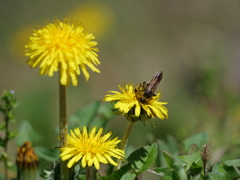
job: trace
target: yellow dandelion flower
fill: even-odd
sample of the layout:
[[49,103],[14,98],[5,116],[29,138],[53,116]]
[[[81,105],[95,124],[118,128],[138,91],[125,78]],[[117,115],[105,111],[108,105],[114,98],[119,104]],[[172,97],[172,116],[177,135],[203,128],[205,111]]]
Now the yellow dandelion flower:
[[96,169],[100,169],[100,163],[111,164],[117,167],[117,163],[113,161],[112,157],[120,159],[124,156],[124,151],[117,148],[117,144],[121,141],[117,138],[112,139],[112,132],[105,134],[102,127],[97,132],[97,128],[95,126],[89,133],[87,130],[86,125],[81,132],[80,128],[75,128],[73,131],[71,130],[68,136],[68,143],[67,147],[60,148],[61,153],[60,156],[63,161],[69,160],[67,167],[69,168],[73,167],[76,163],[80,162],[83,167],[88,166],[92,166],[94,165]]
[[166,102],[160,102],[158,101],[160,97],[160,93],[157,93],[146,101],[140,100],[142,99],[138,97],[144,89],[141,89],[141,86],[137,85],[138,86],[133,86],[131,83],[120,86],[119,87],[122,93],[115,91],[110,91],[107,93],[112,93],[105,96],[103,100],[105,101],[116,102],[114,106],[115,110],[117,110],[123,114],[128,120],[133,121],[143,121],[145,124],[145,120],[149,120],[149,122],[151,118],[158,117],[158,118],[163,119],[168,118],[168,112],[167,108],[162,105],[164,105],[168,103]]
[[47,23],[45,26],[38,30],[34,30],[33,34],[30,38],[29,44],[25,46],[26,50],[26,56],[29,56],[28,64],[33,68],[40,66],[40,75],[46,75],[53,76],[54,71],[58,71],[59,68],[60,76],[60,81],[62,85],[67,86],[69,85],[71,79],[73,85],[76,86],[78,83],[77,75],[79,75],[81,69],[87,81],[89,79],[89,75],[87,67],[91,69],[92,71],[100,73],[100,71],[94,66],[100,64],[97,53],[98,49],[96,48],[97,42],[91,40],[96,38],[91,34],[84,32],[84,28],[76,20],[72,25],[68,19],[64,19],[63,23],[62,21],[56,20],[52,23]]

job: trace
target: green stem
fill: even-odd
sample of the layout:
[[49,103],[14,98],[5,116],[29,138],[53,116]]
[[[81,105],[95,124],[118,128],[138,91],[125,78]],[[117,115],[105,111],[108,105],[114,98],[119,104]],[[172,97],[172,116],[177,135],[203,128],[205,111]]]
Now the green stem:
[[[5,126],[6,130],[5,133],[6,131],[5,136],[5,141],[4,150],[6,154],[7,157],[8,155],[8,147],[9,135],[8,137],[9,133],[9,119],[8,112],[10,111],[6,110],[5,114],[4,112],[5,120]],[[5,176],[5,180],[8,180],[8,169],[7,165],[8,157],[4,160]]]
[[[126,150],[125,149],[127,145],[128,141],[132,128],[134,124],[134,122],[132,121],[128,121],[128,124],[123,137],[121,143],[120,147],[122,150]],[[119,166],[115,167],[115,171],[116,169],[120,169],[122,162],[120,159],[117,161],[118,165]]]
[[8,175],[7,162],[5,160],[4,164],[5,172],[5,180],[8,180]]
[[86,180],[92,180],[92,167],[90,167],[86,166],[85,170],[86,168]]
[[[60,136],[60,147],[63,147],[67,146],[67,140],[68,128],[66,104],[66,87],[60,84],[60,79],[59,81],[59,118]],[[67,161],[61,161],[60,164],[60,179],[63,180],[69,180],[69,170],[67,167]]]

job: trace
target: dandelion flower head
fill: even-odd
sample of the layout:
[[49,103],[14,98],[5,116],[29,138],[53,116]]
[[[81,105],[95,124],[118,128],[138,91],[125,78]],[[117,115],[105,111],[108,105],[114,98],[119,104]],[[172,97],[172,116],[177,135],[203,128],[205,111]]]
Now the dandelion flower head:
[[60,149],[61,153],[60,156],[63,161],[69,160],[67,167],[69,168],[73,167],[76,163],[80,162],[83,167],[90,166],[94,165],[96,169],[100,169],[100,163],[107,164],[111,164],[117,167],[117,163],[113,161],[112,157],[117,159],[121,159],[125,156],[124,151],[117,148],[117,144],[121,141],[117,138],[112,139],[112,132],[104,133],[101,127],[97,132],[97,128],[95,126],[89,133],[85,125],[82,131],[78,128],[71,130],[68,136],[68,145]]
[[100,71],[94,66],[100,64],[97,53],[98,49],[96,48],[97,42],[92,40],[96,38],[91,34],[84,32],[84,29],[77,20],[72,24],[67,18],[62,21],[58,20],[54,20],[53,23],[47,23],[45,26],[38,30],[34,30],[34,32],[30,39],[29,43],[25,46],[26,50],[26,56],[29,56],[28,64],[33,68],[40,67],[40,75],[46,75],[53,76],[54,72],[59,70],[60,76],[60,83],[65,86],[69,86],[71,80],[73,85],[76,86],[78,83],[77,75],[81,75],[81,70],[87,81],[90,76],[88,72],[87,67],[91,69],[92,71],[100,73]]
[[160,93],[156,93],[156,95],[149,98],[145,100],[146,101],[141,100],[141,95],[145,90],[147,88],[144,88],[144,83],[140,83],[135,86],[133,84],[129,83],[130,84],[123,84],[121,87],[119,84],[119,88],[122,92],[112,91],[107,92],[110,93],[105,96],[103,100],[105,101],[116,102],[114,105],[114,110],[118,111],[125,116],[128,120],[133,121],[143,121],[144,125],[145,124],[145,120],[147,120],[153,125],[150,120],[151,118],[158,117],[158,118],[163,119],[168,118],[168,112],[167,108],[162,105],[164,105],[168,103],[166,102],[160,102],[158,101],[161,95]]
[[32,144],[30,142],[26,141],[22,146],[18,148],[18,151],[16,160],[17,166],[19,170],[32,170],[37,169],[39,161],[34,149],[32,146]]

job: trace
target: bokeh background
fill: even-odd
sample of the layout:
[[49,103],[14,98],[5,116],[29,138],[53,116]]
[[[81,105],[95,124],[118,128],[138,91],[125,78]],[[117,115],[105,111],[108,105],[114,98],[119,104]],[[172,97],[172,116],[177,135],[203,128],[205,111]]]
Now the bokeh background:
[[[43,137],[40,145],[51,148],[55,147],[58,143],[56,128],[58,124],[58,77],[57,73],[52,77],[38,75],[39,68],[32,69],[26,64],[27,58],[24,54],[24,47],[33,31],[55,18],[61,19],[66,18],[79,19],[87,31],[94,34],[98,42],[100,65],[99,64],[100,74],[90,72],[90,80],[86,82],[84,76],[79,75],[79,83],[77,87],[70,86],[67,90],[68,112],[69,116],[84,106],[102,99],[109,90],[118,90],[118,85],[124,82],[138,83],[144,81],[150,81],[154,74],[161,69],[165,73],[159,88],[163,96],[161,101],[168,102],[169,119],[163,121],[158,119],[152,121],[157,124],[154,129],[148,122],[145,128],[141,123],[137,123],[133,130],[129,143],[138,148],[146,144],[147,134],[152,133],[158,138],[165,139],[167,134],[173,134],[179,141],[190,135],[203,131],[208,133],[209,139],[213,144],[213,150],[239,145],[240,125],[240,84],[239,79],[240,73],[240,20],[240,1],[230,0],[203,0],[199,1],[195,0],[170,0],[126,1],[98,0],[79,1],[75,0],[67,1],[46,0],[36,1],[20,0],[22,1],[2,0],[0,6],[0,91],[14,89],[20,105],[16,110],[17,125],[11,128],[17,129],[22,121],[28,120],[36,131]],[[127,122],[123,117],[115,117],[110,122],[107,129],[113,131],[121,137]],[[11,142],[11,148],[13,156],[16,151],[14,142]],[[236,153],[232,153],[231,158],[237,158]]]

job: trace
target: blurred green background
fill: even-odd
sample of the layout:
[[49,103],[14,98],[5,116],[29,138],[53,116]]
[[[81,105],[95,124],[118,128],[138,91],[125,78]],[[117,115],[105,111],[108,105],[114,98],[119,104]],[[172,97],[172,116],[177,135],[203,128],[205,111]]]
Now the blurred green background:
[[[79,85],[75,87],[71,86],[67,88],[68,116],[72,114],[82,107],[98,100],[102,100],[109,90],[118,90],[118,85],[124,82],[138,83],[144,81],[150,81],[154,74],[161,69],[164,73],[163,79],[159,87],[163,96],[160,101],[168,102],[169,119],[163,121],[158,119],[152,121],[158,125],[154,128],[148,123],[145,128],[140,122],[135,125],[129,143],[137,147],[146,145],[146,135],[153,132],[156,137],[164,139],[167,134],[172,134],[180,140],[190,135],[203,131],[207,132],[215,150],[233,145],[239,144],[240,126],[240,97],[239,93],[240,87],[239,79],[240,65],[239,57],[240,35],[240,1],[230,0],[226,1],[222,0],[182,1],[173,0],[121,1],[102,0],[98,1],[72,1],[41,0],[26,1],[1,0],[0,5],[0,90],[15,89],[17,98],[20,104],[16,111],[16,117],[18,124],[27,119],[42,137],[41,145],[52,148],[58,145],[58,136],[55,129],[58,125],[58,76],[56,72],[54,77],[42,76],[38,74],[39,68],[32,69],[26,64],[27,59],[24,55],[24,48],[33,32],[33,29],[37,29],[45,24],[47,20],[68,18],[79,19],[87,31],[94,34],[98,42],[100,65],[99,64],[100,74],[90,72],[90,78],[87,83],[84,76],[79,75]],[[107,129],[116,132],[116,135],[121,137],[127,122],[123,117],[115,117],[110,122]],[[16,152],[16,148],[12,148],[12,154]],[[11,146],[15,147],[13,141]]]

